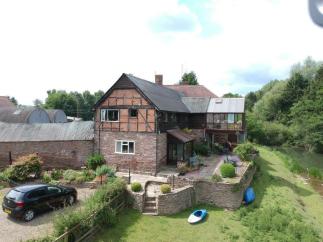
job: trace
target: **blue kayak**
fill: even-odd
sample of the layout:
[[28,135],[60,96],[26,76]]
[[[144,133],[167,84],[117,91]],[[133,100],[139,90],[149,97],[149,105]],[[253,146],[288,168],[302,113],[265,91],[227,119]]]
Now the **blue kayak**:
[[189,216],[188,221],[188,222],[192,224],[197,223],[201,221],[206,217],[207,213],[208,212],[204,209],[199,209],[201,210],[196,210]]
[[244,200],[246,204],[252,203],[255,199],[255,193],[252,187],[248,187],[245,192],[244,195]]

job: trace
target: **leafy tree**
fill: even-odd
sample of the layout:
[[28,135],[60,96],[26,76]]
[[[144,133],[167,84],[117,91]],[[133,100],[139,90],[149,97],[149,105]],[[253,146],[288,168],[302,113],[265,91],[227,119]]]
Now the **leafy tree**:
[[198,82],[197,77],[194,71],[192,71],[188,73],[184,73],[181,79],[180,84],[196,85],[198,85]]
[[245,107],[247,111],[251,111],[254,105],[257,101],[257,96],[255,92],[249,92],[245,97]]
[[57,109],[63,109],[67,116],[81,117],[84,120],[93,120],[93,113],[92,108],[94,105],[102,96],[104,94],[102,90],[92,94],[88,91],[84,91],[83,93],[73,92],[68,92],[61,90],[58,91],[54,89],[47,92],[48,96],[45,101],[44,108]]
[[240,94],[236,93],[235,94],[230,92],[225,94],[221,97],[226,98],[238,98],[242,97]]
[[9,98],[12,103],[17,106],[18,106],[18,102],[15,97],[11,97]]
[[37,107],[42,107],[43,106],[43,102],[39,99],[35,99],[33,102],[34,106]]

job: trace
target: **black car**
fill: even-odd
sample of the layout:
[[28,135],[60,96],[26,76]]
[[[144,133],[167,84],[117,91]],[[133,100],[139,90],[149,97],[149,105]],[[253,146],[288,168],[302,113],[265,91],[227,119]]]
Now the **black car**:
[[75,188],[65,187],[65,186],[42,184],[29,184],[15,187],[8,192],[3,199],[2,207],[4,212],[8,214],[13,217],[20,218],[26,221],[31,221],[35,216],[38,213],[56,208],[63,205],[71,205],[75,203],[77,198],[77,192]]

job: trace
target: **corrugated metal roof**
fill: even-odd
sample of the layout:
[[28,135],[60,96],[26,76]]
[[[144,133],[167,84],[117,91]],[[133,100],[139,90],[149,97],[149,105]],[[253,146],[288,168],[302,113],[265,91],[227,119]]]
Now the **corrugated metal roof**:
[[174,137],[178,140],[184,143],[186,143],[194,140],[195,138],[195,136],[191,134],[189,134],[179,129],[170,129],[172,130],[167,130],[166,132]]
[[203,97],[216,98],[217,96],[208,89],[202,85],[182,85],[178,84],[180,85],[165,85],[165,87],[172,89],[178,92],[183,96],[190,97]]
[[[28,107],[23,107],[15,108],[17,107],[9,108],[11,107],[4,108],[0,108],[0,122],[17,123],[29,123],[29,121],[30,121],[38,123],[49,123],[50,121],[48,114],[43,109],[35,107],[30,107],[26,106]],[[29,120],[30,118],[37,119],[35,120]]]
[[206,97],[182,97],[182,101],[186,106],[189,109],[190,113],[206,113],[208,108],[208,103],[209,105],[210,98]]
[[7,108],[15,108],[15,106],[11,101],[8,96],[0,96],[0,107]]
[[46,109],[46,111],[49,117],[51,123],[66,123],[67,121],[67,117],[64,111],[59,109]]
[[245,111],[245,99],[243,98],[211,98],[207,111],[209,113],[244,113]]
[[6,123],[0,122],[0,142],[12,142],[35,141],[59,141],[82,140],[92,140],[94,137],[94,121],[85,121],[83,122],[59,123],[31,124],[11,123]]
[[177,92],[173,90],[163,86],[150,82],[134,76],[133,75],[125,74],[129,80],[135,84],[142,92],[158,109],[163,111],[178,112],[189,112],[188,108],[187,108],[181,100],[181,95]]

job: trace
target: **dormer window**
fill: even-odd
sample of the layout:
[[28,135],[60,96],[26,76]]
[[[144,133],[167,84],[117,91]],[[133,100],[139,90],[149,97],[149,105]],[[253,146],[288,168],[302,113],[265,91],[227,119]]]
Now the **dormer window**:
[[115,109],[101,109],[101,122],[118,122],[119,120],[119,110]]

